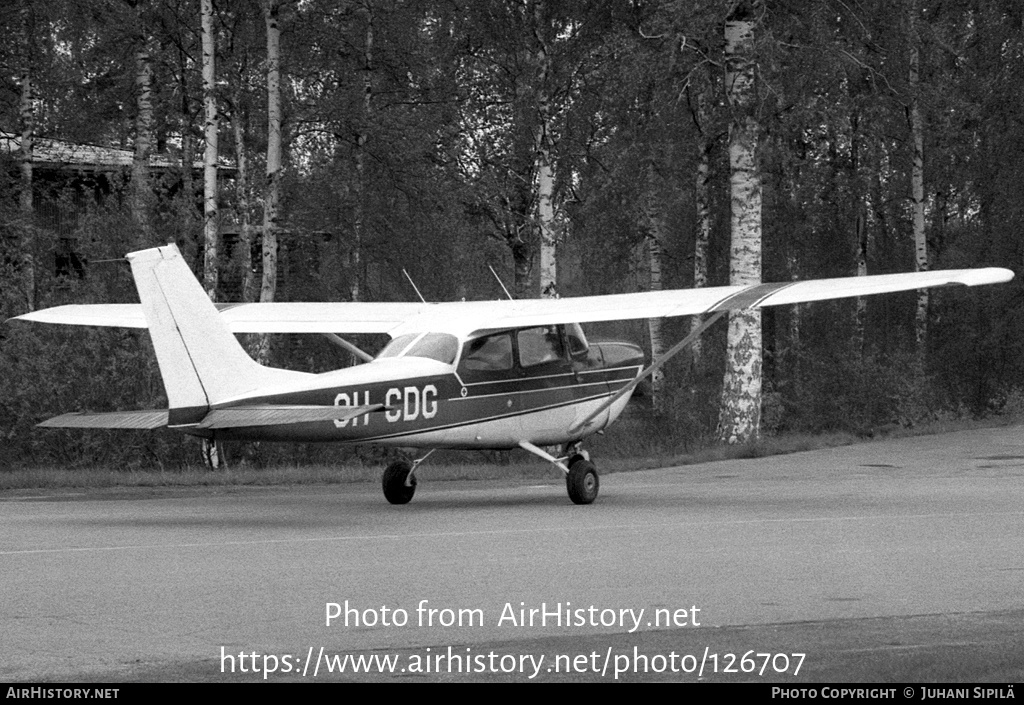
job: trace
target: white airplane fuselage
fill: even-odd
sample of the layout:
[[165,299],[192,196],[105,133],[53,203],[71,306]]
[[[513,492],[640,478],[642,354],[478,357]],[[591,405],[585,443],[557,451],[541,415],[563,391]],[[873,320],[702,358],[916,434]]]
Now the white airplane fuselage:
[[258,393],[220,401],[213,410],[258,404],[287,405],[335,405],[341,407],[361,407],[382,404],[384,408],[343,420],[209,430],[189,424],[171,425],[184,433],[228,440],[370,443],[407,447],[474,449],[514,448],[524,439],[536,444],[551,445],[566,443],[595,432],[614,422],[628,403],[628,395],[621,398],[579,430],[574,427],[641,372],[643,359],[640,348],[624,343],[614,343],[618,351],[634,352],[606,367],[599,342],[585,354],[524,369],[519,364],[501,374],[475,374],[429,358],[409,357],[379,359],[362,365],[307,377],[302,384],[262,389]]

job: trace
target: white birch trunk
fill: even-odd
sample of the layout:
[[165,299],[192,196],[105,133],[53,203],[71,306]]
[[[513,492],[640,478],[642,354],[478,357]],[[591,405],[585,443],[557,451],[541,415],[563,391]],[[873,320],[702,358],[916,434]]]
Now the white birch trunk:
[[[262,263],[263,267],[260,302],[274,302],[277,285],[277,235],[279,216],[280,186],[282,174],[282,132],[280,76],[280,31],[278,23],[278,0],[264,0],[264,14],[267,37],[268,139],[266,161],[266,173],[262,252]],[[263,334],[259,341],[257,360],[264,364],[269,358],[269,337]]]
[[537,46],[537,75],[535,91],[538,108],[538,122],[535,134],[535,156],[537,219],[539,250],[539,286],[541,298],[557,298],[557,259],[554,196],[555,177],[553,159],[552,124],[550,98],[547,87],[551,68],[551,61],[544,31],[544,3],[539,1],[534,4],[534,29]]
[[205,146],[204,163],[204,287],[211,300],[215,300],[218,281],[218,140],[219,122],[216,93],[215,51],[212,0],[201,0],[203,98],[205,118],[204,125]]
[[[647,240],[649,260],[650,291],[659,291],[663,290],[662,273],[662,254],[661,233],[654,231]],[[648,322],[652,361],[658,360],[665,352],[665,347],[663,333],[663,321],[659,318],[650,318]],[[663,369],[659,368],[651,376],[651,383],[652,405],[655,411],[661,412],[665,406],[665,377]]]
[[[757,161],[758,125],[754,111],[756,105],[754,47],[754,11],[748,6],[742,6],[725,23],[726,93],[733,114],[729,136],[729,149],[731,176],[731,224],[730,285],[758,284],[761,279],[761,182]],[[761,406],[762,341],[760,312],[756,311],[733,311],[729,317],[728,344],[719,425],[719,439],[730,444],[747,442],[758,438]]]
[[[537,190],[540,265],[539,272],[540,298],[558,298],[555,215],[553,202],[554,182],[554,170],[552,165],[550,148],[545,146],[540,148],[537,159]],[[543,143],[547,141],[547,137],[540,137],[539,141]],[[546,133],[546,126],[538,131]]]
[[[913,148],[911,175],[912,225],[915,251],[915,271],[927,271],[929,267],[925,223],[923,132],[923,122],[919,102],[920,80],[920,65],[919,42],[916,19],[917,5],[915,0],[907,0],[910,48],[909,83],[911,96],[910,111],[911,143]],[[927,343],[928,291],[922,288],[918,293],[915,321],[916,356],[919,373],[923,373],[925,368],[926,348]]]
[[[644,216],[647,223],[648,235],[646,240],[647,246],[647,263],[650,291],[659,291],[663,290],[662,271],[662,254],[665,237],[665,226],[659,205],[658,191],[656,187],[656,174],[652,160],[647,166],[647,182],[644,197]],[[659,318],[652,318],[647,321],[650,340],[652,361],[658,360],[665,352],[664,340],[662,331],[663,321]],[[663,368],[658,368],[651,376],[652,407],[659,412],[664,409],[664,396],[665,378]]]
[[137,108],[135,146],[132,169],[132,177],[130,194],[132,218],[137,229],[137,242],[141,249],[155,244],[149,216],[149,205],[152,197],[149,164],[153,138],[152,73],[152,58],[150,52],[150,40],[142,35],[136,53],[136,94]]

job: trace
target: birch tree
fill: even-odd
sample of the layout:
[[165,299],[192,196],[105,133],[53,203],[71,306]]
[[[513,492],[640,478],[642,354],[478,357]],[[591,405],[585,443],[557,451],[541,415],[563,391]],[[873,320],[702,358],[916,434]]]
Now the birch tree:
[[[254,302],[258,296],[257,284],[253,266],[252,250],[254,237],[252,218],[253,197],[248,136],[252,130],[250,114],[253,99],[251,85],[255,83],[257,74],[251,73],[251,58],[257,47],[257,39],[265,34],[265,25],[262,16],[252,17],[246,5],[239,4],[223,15],[225,22],[224,51],[221,65],[226,76],[228,87],[224,95],[230,126],[235,164],[234,193],[234,211],[239,227],[239,238],[233,250],[231,267],[241,275],[241,301]],[[252,342],[253,338],[247,335],[247,341]]]
[[456,149],[459,168],[477,196],[467,209],[489,222],[488,235],[504,242],[512,258],[516,297],[557,294],[556,248],[561,206],[557,192],[559,162],[566,156],[559,143],[582,76],[591,70],[596,47],[611,15],[605,2],[582,7],[545,0],[526,0],[517,4],[492,0],[470,4],[453,22],[457,79],[465,95],[462,105],[461,145]]
[[137,231],[137,246],[141,249],[155,244],[150,215],[150,204],[152,200],[152,189],[150,175],[150,158],[153,147],[154,133],[153,84],[153,61],[154,43],[147,26],[144,0],[139,0],[133,4],[135,12],[134,20],[136,24],[135,75],[136,110],[134,151],[131,176],[130,205],[132,219]]
[[355,169],[353,224],[353,242],[349,252],[349,268],[351,272],[349,287],[352,301],[359,301],[361,296],[362,251],[366,224],[366,144],[369,137],[369,128],[372,118],[371,114],[373,97],[373,70],[374,18],[372,8],[367,1],[361,12],[365,21],[362,63],[362,99],[360,103],[361,114],[357,131],[353,156]]
[[216,44],[212,0],[201,0],[202,52],[205,151],[204,158],[204,287],[211,300],[215,300],[218,280],[218,143],[219,121],[216,90]]
[[249,165],[243,120],[241,78],[234,91],[233,103],[230,117],[234,146],[236,169],[237,212],[240,223],[240,240],[236,247],[239,253],[238,266],[242,274],[242,301],[249,302],[255,299],[254,291],[255,287],[252,262],[252,251],[253,231],[250,212],[249,175]]
[[[659,180],[656,164],[657,156],[654,149],[645,162],[644,169],[645,173],[643,188],[640,199],[640,213],[643,221],[644,239],[642,244],[646,250],[646,268],[649,291],[661,291],[663,287],[663,251],[667,236],[663,198],[659,188]],[[659,359],[666,350],[663,333],[663,318],[649,318],[647,322],[652,361]],[[650,377],[652,406],[658,412],[664,410],[665,392],[665,375],[662,368],[657,368]]]
[[540,297],[545,298],[558,298],[554,194],[555,177],[553,159],[552,116],[550,90],[551,59],[547,35],[551,21],[546,21],[544,0],[539,0],[533,4],[533,31],[537,47],[536,56],[537,71],[536,88],[537,109],[535,147],[535,165],[537,197],[537,224],[540,266],[539,271]]
[[[730,285],[748,285],[761,283],[761,181],[757,158],[759,124],[756,117],[755,62],[754,38],[760,3],[746,0],[736,4],[725,23],[725,91],[732,117],[729,132],[731,210]],[[720,440],[732,444],[755,440],[759,432],[761,403],[762,341],[760,311],[740,310],[730,312],[725,372],[718,431]]]
[[33,85],[33,67],[35,55],[35,38],[34,14],[31,0],[21,0],[21,26],[23,38],[20,103],[19,107],[20,127],[20,183],[19,204],[22,233],[20,247],[25,302],[29,311],[35,310],[35,225],[34,221],[33,174],[35,119],[35,93]]
[[[692,108],[694,121],[697,125],[698,137],[695,142],[697,162],[694,177],[694,197],[696,216],[693,268],[694,288],[702,288],[708,286],[708,253],[712,228],[710,181],[711,154],[714,147],[714,138],[711,132],[711,105],[714,82],[711,74],[712,66],[708,61],[704,66],[697,69],[694,74],[693,103]],[[702,353],[702,338],[698,335],[691,346],[691,358],[694,368],[699,366]],[[691,333],[699,328],[702,323],[702,316],[694,316],[691,321]]]
[[[267,66],[266,70],[268,117],[268,138],[267,142],[262,251],[262,282],[259,302],[274,302],[277,285],[277,260],[280,194],[282,173],[282,121],[280,75],[280,55],[279,0],[263,0],[263,9],[266,28],[267,52]],[[257,357],[264,364],[269,357],[269,336],[263,335],[260,339]]]
[[[910,94],[909,117],[912,154],[911,181],[912,228],[915,256],[915,271],[921,272],[929,270],[927,242],[925,228],[924,169],[924,129],[920,106],[920,41],[917,24],[918,5],[917,0],[906,0],[906,7],[910,53],[909,58],[909,90]],[[919,374],[924,372],[926,351],[928,315],[928,291],[923,289],[918,291],[915,321],[916,361]]]

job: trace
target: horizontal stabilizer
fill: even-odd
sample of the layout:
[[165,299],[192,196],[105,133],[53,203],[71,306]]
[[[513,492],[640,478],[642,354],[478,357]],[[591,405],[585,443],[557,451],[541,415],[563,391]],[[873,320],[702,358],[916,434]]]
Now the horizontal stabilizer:
[[336,406],[305,406],[253,405],[211,410],[197,426],[201,429],[217,429],[299,424],[303,423],[329,421],[344,421],[368,413],[385,409],[384,403],[356,407]]
[[139,411],[109,412],[79,412],[64,414],[47,420],[39,424],[38,427],[55,428],[92,428],[149,430],[168,426],[168,410],[141,410]]

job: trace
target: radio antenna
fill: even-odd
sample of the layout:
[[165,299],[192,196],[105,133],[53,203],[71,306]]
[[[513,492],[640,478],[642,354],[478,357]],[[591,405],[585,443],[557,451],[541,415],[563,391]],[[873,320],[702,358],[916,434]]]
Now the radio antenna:
[[514,298],[505,286],[501,279],[492,266],[488,263],[488,267],[495,278],[496,279],[506,295],[510,300],[514,300]]
[[405,276],[415,291],[417,295],[420,299],[422,303],[427,303],[426,299],[423,296],[413,280],[407,271],[403,267],[402,271]]

